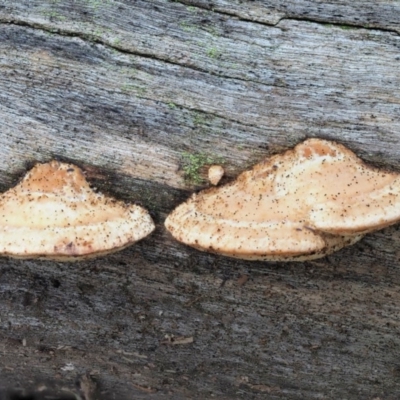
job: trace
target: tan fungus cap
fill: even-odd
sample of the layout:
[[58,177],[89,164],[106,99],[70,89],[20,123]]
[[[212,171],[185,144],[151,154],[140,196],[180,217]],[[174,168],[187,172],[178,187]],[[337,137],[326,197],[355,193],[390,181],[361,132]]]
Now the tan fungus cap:
[[224,170],[222,166],[218,165],[211,165],[208,171],[208,178],[211,184],[213,185],[217,185],[220,181],[222,178],[224,174]]
[[245,259],[264,260],[304,260],[318,258],[358,241],[366,233],[392,224],[400,220],[400,178],[397,174],[381,171],[366,165],[348,149],[338,143],[317,139],[309,139],[288,151],[265,160],[239,176],[236,181],[221,187],[204,190],[176,208],[168,217],[165,223],[167,228],[177,240],[199,249]]
[[153,221],[145,209],[135,205],[129,205],[93,191],[89,186],[81,170],[73,165],[53,161],[45,164],[37,164],[23,179],[17,186],[0,195],[0,254],[17,258],[42,258],[62,260],[71,260],[95,256],[116,251],[134,243],[151,233],[154,229]]

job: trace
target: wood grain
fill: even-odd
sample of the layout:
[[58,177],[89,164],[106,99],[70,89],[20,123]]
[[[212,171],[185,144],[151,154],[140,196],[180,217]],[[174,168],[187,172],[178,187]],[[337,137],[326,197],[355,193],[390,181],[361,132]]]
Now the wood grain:
[[[137,245],[110,256],[77,264],[0,259],[0,392],[12,387],[37,388],[42,383],[52,390],[87,393],[84,400],[137,398],[300,399],[397,399],[400,395],[398,350],[400,237],[397,225],[367,237],[358,244],[316,262],[275,264],[239,261],[195,251],[175,242],[162,226],[166,215],[193,191],[205,186],[207,160],[218,159],[227,171],[226,182],[265,157],[288,148],[309,136],[338,140],[372,164],[400,171],[399,19],[400,3],[391,1],[285,2],[220,0],[150,1],[74,1],[4,0],[0,6],[0,190],[11,188],[32,164],[54,158],[79,164],[95,187],[122,199],[139,202],[151,211],[158,225],[155,233]],[[188,154],[206,165],[198,170],[197,183],[186,177]],[[169,345],[170,338],[193,338],[193,343]]]

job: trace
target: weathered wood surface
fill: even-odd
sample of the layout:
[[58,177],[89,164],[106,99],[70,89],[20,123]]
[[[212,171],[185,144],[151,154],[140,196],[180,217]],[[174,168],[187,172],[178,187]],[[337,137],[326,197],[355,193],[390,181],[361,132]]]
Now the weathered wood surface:
[[[264,157],[290,147],[307,137],[325,137],[343,142],[368,162],[400,170],[400,36],[400,2],[390,1],[291,2],[214,0],[155,1],[67,0],[0,1],[0,190],[12,186],[33,163],[57,158],[81,165],[95,186],[122,199],[140,202],[152,212],[158,226],[155,233],[135,246],[111,256],[74,264],[0,259],[0,389],[35,386],[43,382],[81,394],[85,400],[95,399],[74,386],[77,379],[85,386],[84,374],[97,385],[97,398],[140,398],[398,399],[400,395],[399,327],[400,305],[400,234],[397,226],[369,236],[356,245],[316,262],[276,264],[238,261],[194,251],[173,241],[161,224],[168,212],[205,183],[193,184],[183,177],[188,154],[200,162],[206,158],[223,160],[229,179]],[[167,344],[166,335],[194,338],[192,344]],[[191,179],[205,177],[203,169],[198,176],[192,171]]]

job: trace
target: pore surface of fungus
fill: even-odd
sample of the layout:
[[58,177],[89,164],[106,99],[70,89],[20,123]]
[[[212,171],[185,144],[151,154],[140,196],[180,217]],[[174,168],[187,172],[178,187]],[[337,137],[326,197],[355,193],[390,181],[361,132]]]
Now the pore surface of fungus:
[[152,232],[154,228],[153,222],[147,211],[137,205],[129,205],[93,191],[79,168],[73,165],[53,161],[45,164],[37,164],[23,179],[17,186],[0,195],[0,254],[17,258],[44,258],[61,260],[71,260],[94,256],[113,252],[134,243]]
[[400,175],[378,170],[366,165],[350,150],[338,143],[317,139],[309,139],[290,150],[265,160],[239,176],[236,181],[218,188],[211,188],[194,195],[186,202],[176,208],[167,218],[166,227],[177,240],[199,249],[245,259],[266,260],[304,260],[318,258],[358,241],[366,233],[392,224],[400,220]]

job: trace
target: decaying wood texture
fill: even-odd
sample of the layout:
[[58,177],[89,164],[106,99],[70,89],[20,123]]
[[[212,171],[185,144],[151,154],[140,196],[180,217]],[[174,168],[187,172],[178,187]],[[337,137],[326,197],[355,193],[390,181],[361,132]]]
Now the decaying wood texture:
[[225,182],[265,157],[288,148],[310,136],[338,140],[372,165],[400,170],[400,3],[392,1],[334,1],[142,0],[51,0],[3,0],[0,4],[0,190],[11,188],[32,164],[55,158],[80,165],[94,186],[121,199],[138,202],[150,210],[158,225],[155,233],[133,247],[106,257],[77,264],[0,259],[0,394],[12,389],[53,390],[66,398],[103,399],[217,398],[222,399],[398,399],[400,395],[399,327],[400,308],[400,233],[398,225],[368,236],[357,244],[321,260],[297,264],[239,261],[198,252],[175,242],[162,226],[166,215],[194,190],[206,186],[207,166],[217,162],[226,170]]

